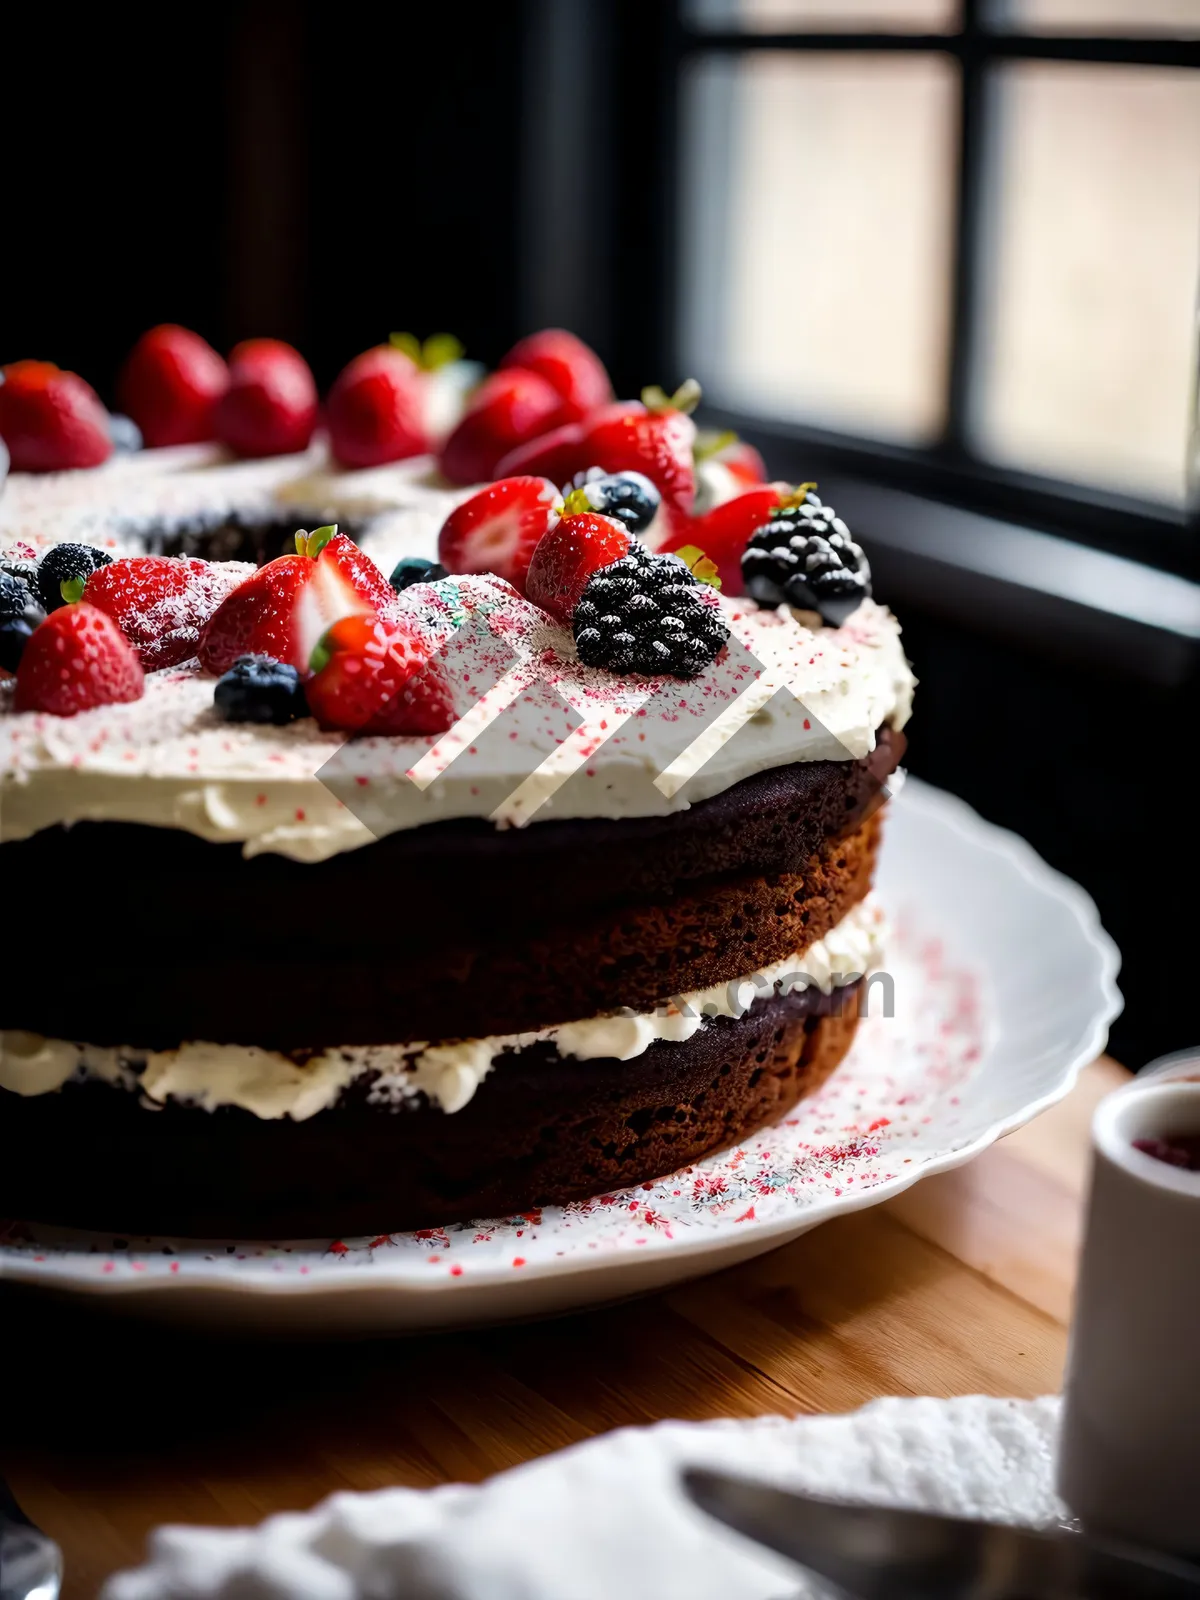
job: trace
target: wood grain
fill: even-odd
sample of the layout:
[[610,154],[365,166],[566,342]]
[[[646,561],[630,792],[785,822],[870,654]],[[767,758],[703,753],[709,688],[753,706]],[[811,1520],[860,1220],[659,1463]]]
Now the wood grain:
[[839,1219],[758,1260],[654,1297],[570,1318],[448,1335],[354,1344],[246,1343],[192,1336],[10,1291],[1,1300],[10,1390],[0,1428],[0,1467],[25,1509],[65,1548],[68,1600],[92,1596],[105,1575],[139,1561],[147,1532],[159,1522],[251,1523],[274,1511],[306,1507],[334,1490],[471,1481],[614,1427],[662,1420],[844,1410],[882,1394],[987,1393],[1030,1397],[1059,1387],[1087,1167],[1088,1129],[1095,1102],[1126,1075],[1102,1058],[1067,1100],[963,1169],[927,1180],[888,1204]]

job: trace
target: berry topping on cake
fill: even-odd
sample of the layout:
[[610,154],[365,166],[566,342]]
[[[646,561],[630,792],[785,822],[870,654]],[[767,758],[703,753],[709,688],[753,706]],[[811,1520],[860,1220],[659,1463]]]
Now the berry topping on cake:
[[447,572],[457,574],[492,573],[512,583],[518,590],[523,591],[532,556],[543,537],[559,519],[560,494],[554,483],[541,477],[525,476],[499,480],[453,509],[439,532],[438,551],[440,562]]
[[349,468],[367,468],[425,453],[432,448],[428,427],[428,376],[404,350],[390,344],[370,349],[350,362],[338,376],[326,400],[325,415],[332,451],[339,463]]
[[629,552],[632,542],[626,527],[614,518],[587,511],[582,490],[575,490],[568,496],[563,515],[539,542],[529,566],[524,592],[531,601],[561,621],[568,622],[589,581],[595,574],[617,562]]
[[216,436],[240,457],[267,457],[303,451],[309,444],[317,421],[318,397],[312,373],[301,355],[290,344],[274,339],[251,339],[236,346],[229,357],[229,385],[216,406]]
[[36,583],[38,596],[46,612],[53,612],[65,603],[61,585],[81,578],[85,579],[101,567],[113,561],[111,555],[95,546],[73,543],[65,543],[50,547],[38,562]]
[[607,473],[597,466],[574,475],[570,488],[582,491],[587,508],[598,513],[616,518],[632,533],[642,534],[650,527],[661,506],[662,498],[657,488],[644,474],[634,471]]
[[217,683],[214,692],[214,710],[224,721],[282,725],[309,714],[300,674],[294,666],[265,656],[249,654],[238,658]]
[[204,670],[216,676],[223,675],[241,655],[258,654],[289,663],[303,674],[309,670],[309,661],[319,640],[333,623],[349,615],[375,612],[381,601],[391,606],[397,598],[378,568],[333,524],[310,533],[297,533],[297,554],[278,558],[253,573],[223,601],[204,628],[196,654]]
[[493,479],[499,461],[515,447],[554,428],[562,419],[563,397],[543,376],[522,368],[509,367],[488,376],[470,398],[466,412],[445,443],[438,460],[442,472],[452,483],[467,484]]
[[34,558],[15,553],[11,548],[0,554],[0,574],[16,577],[36,592],[37,586],[37,562]]
[[694,504],[695,476],[692,452],[696,429],[689,414],[700,398],[699,385],[690,379],[672,397],[656,387],[643,390],[642,405],[606,408],[587,423],[581,443],[582,469],[596,464],[607,473],[639,472],[652,480],[673,513],[690,516]]
[[144,439],[140,429],[131,417],[118,413],[111,413],[108,419],[109,431],[114,453],[120,455],[136,454],[144,448]]
[[624,558],[591,576],[574,611],[572,622],[579,659],[585,664],[621,674],[669,675],[684,678],[695,677],[716,658],[729,636],[712,590],[699,581],[676,556],[653,555],[635,541]]
[[40,711],[66,717],[101,705],[138,700],[144,692],[144,672],[135,652],[110,616],[85,603],[64,605],[38,626],[26,645],[18,668],[14,701],[16,711]]
[[253,571],[244,563],[206,561],[190,557],[136,556],[111,561],[86,578],[65,585],[69,596],[76,587],[79,597],[109,615],[136,649],[143,668],[150,671],[176,665],[196,655],[201,631],[220,605]]
[[742,555],[750,538],[764,525],[773,509],[791,492],[789,485],[778,483],[761,485],[719,505],[707,513],[688,522],[679,521],[663,547],[664,551],[677,551],[687,545],[699,546],[716,565],[724,593],[737,596],[743,592]]
[[97,466],[107,460],[113,451],[106,410],[90,384],[76,374],[44,361],[25,360],[0,368],[0,436],[7,446],[13,471],[48,472]]
[[389,581],[391,586],[397,593],[401,593],[415,584],[435,582],[447,576],[445,566],[421,557],[403,557],[396,564],[392,571]]
[[31,585],[22,578],[10,573],[0,573],[0,669],[9,673],[15,673],[26,645],[33,632],[45,618],[46,613],[38,601]]
[[582,419],[612,399],[612,388],[607,372],[596,353],[575,335],[565,330],[552,328],[527,336],[509,351],[500,364],[501,369],[522,368],[536,373],[550,383],[563,400],[562,419],[567,422]]
[[698,430],[693,448],[696,476],[695,513],[701,515],[754,487],[766,483],[766,468],[761,454],[731,431]]
[[765,605],[788,604],[799,609],[816,611],[828,625],[840,627],[871,592],[869,565],[860,547],[854,542],[845,523],[812,492],[816,485],[805,484],[769,513],[767,521],[753,533],[741,560],[746,591]]
[[453,699],[448,681],[428,639],[418,631],[411,617],[396,614],[386,619],[371,615],[350,616],[334,624],[320,641],[311,661],[314,674],[305,685],[308,706],[323,727],[359,734],[439,734],[454,723]]
[[149,330],[138,340],[126,361],[118,382],[118,400],[140,430],[147,445],[154,448],[208,441],[215,436],[216,406],[229,385],[229,369],[220,355],[199,335],[179,325],[163,324]]

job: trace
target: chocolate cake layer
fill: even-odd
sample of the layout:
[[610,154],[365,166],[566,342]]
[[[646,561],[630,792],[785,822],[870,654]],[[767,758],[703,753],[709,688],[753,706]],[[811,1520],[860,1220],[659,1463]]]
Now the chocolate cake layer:
[[688,1164],[780,1117],[831,1073],[853,1041],[861,984],[825,995],[811,988],[757,1004],[741,1019],[715,1018],[685,1043],[655,1043],[630,1061],[562,1059],[546,1044],[501,1059],[465,1108],[451,1116],[421,1103],[379,1106],[368,1101],[370,1079],[357,1079],[336,1106],[305,1121],[262,1120],[235,1107],[209,1111],[172,1103],[151,1111],[131,1092],[96,1082],[71,1083],[57,1093],[27,1098],[0,1092],[0,1215],[119,1232],[199,1237],[292,1238],[384,1233],[525,1211],[651,1180]]
[[[167,928],[135,949],[121,943],[119,929],[129,922],[118,905],[114,940],[64,944],[43,977],[13,986],[3,1003],[3,1026],[91,1044],[165,1048],[195,1040],[309,1052],[328,1046],[479,1037],[527,1031],[620,1009],[651,1009],[663,999],[741,977],[821,939],[869,891],[881,821],[874,815],[853,833],[825,842],[795,871],[714,876],[677,895],[580,915],[567,893],[557,919],[532,929],[502,912],[479,914],[467,900],[453,930],[435,934],[424,927],[422,903],[401,884],[379,883],[335,912],[339,931],[352,927],[355,939],[326,938],[326,923],[311,911],[273,941],[247,939],[238,901],[226,904],[227,927],[221,940],[197,940],[174,885],[163,886],[171,904]],[[193,896],[207,892],[202,878],[186,886]]]

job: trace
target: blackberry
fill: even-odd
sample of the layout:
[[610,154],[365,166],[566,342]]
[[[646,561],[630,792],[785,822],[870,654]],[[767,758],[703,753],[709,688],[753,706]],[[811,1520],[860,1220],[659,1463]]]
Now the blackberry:
[[267,656],[250,654],[239,657],[217,683],[214,692],[214,710],[225,721],[283,725],[309,714],[300,676],[295,667]]
[[754,599],[769,605],[786,604],[818,612],[825,623],[840,627],[871,593],[870,569],[863,552],[834,510],[809,491],[800,504],[779,506],[770,513],[768,522],[754,531],[742,556],[742,568],[746,590]]
[[38,564],[36,576],[37,593],[47,613],[58,609],[65,603],[61,591],[61,583],[82,577],[86,579],[92,572],[113,560],[109,554],[93,546],[74,543],[64,543],[51,548],[43,555]]
[[728,637],[728,630],[706,587],[674,556],[653,554],[635,542],[626,556],[591,575],[571,616],[578,657],[584,664],[622,674],[667,675],[683,678],[694,678],[716,658]]
[[564,498],[573,490],[582,490],[587,505],[578,507],[618,519],[632,534],[641,534],[651,525],[661,506],[661,494],[651,480],[636,470],[607,474],[601,468],[593,467],[576,475],[564,491]]
[[45,617],[45,613],[28,582],[8,572],[0,572],[0,669],[15,674],[26,645],[34,630]]
[[398,593],[417,583],[433,582],[448,576],[445,567],[438,563],[419,557],[404,557],[397,562],[391,573],[389,581],[393,589]]
[[37,562],[0,553],[0,574],[16,578],[25,584],[32,592],[36,593],[37,579]]

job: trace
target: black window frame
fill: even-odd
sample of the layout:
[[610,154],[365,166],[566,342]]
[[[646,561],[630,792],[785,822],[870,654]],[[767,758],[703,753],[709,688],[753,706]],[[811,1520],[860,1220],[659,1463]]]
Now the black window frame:
[[687,64],[699,55],[756,52],[920,53],[947,56],[956,63],[959,77],[959,154],[955,198],[949,374],[945,431],[934,445],[906,446],[709,406],[706,419],[735,430],[764,449],[773,470],[885,486],[1050,533],[1186,577],[1196,574],[1200,509],[1195,502],[1180,508],[997,465],[971,450],[967,421],[980,293],[979,244],[986,198],[986,96],[991,68],[1006,61],[1033,60],[1200,69],[1200,42],[1166,37],[1031,34],[986,23],[987,0],[961,0],[960,27],[948,33],[806,31],[762,33],[688,25],[685,0],[567,0],[580,7],[579,26],[588,28],[594,57],[612,86],[607,102],[598,98],[592,149],[606,152],[594,175],[621,203],[610,207],[616,239],[608,245],[612,290],[605,320],[617,372],[636,384],[650,371],[667,382],[683,377],[674,310],[678,292],[680,82]]

